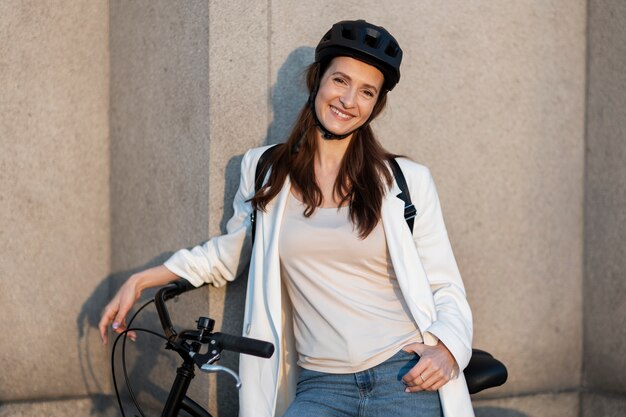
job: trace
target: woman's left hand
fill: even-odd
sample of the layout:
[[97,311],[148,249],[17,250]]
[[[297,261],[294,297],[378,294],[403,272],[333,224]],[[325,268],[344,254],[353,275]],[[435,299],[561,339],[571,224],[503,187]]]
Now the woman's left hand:
[[414,352],[420,356],[418,363],[403,377],[403,382],[407,387],[405,392],[429,391],[433,391],[437,390],[447,383],[456,373],[458,368],[455,359],[445,345],[440,341],[434,346],[429,346],[422,343],[413,343],[404,347],[404,351],[410,351]]

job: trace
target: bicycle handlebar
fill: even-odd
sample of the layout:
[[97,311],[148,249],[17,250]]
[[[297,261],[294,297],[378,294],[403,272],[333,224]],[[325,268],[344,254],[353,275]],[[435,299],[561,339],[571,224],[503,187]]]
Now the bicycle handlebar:
[[171,341],[176,337],[176,332],[173,327],[168,311],[164,302],[170,299],[185,292],[196,288],[186,279],[180,279],[160,288],[155,295],[154,299],[158,315],[166,337]]
[[[265,358],[272,357],[274,350],[274,344],[256,339],[232,335],[217,332],[215,333],[204,334],[201,338],[204,343],[212,339],[224,349]],[[159,289],[156,294],[154,299],[159,318],[165,335],[170,342],[174,342],[178,335],[173,327],[165,302],[170,299],[185,292],[196,288],[187,279],[179,279]],[[184,331],[180,334],[193,334],[198,332],[192,331]]]

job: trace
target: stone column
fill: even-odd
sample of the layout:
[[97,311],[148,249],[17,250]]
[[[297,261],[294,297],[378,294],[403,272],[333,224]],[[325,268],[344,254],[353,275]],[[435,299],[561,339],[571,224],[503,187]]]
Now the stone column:
[[583,416],[622,416],[626,407],[626,336],[623,323],[626,312],[626,259],[624,255],[626,243],[626,70],[626,3],[619,1],[600,2],[592,0],[589,4],[587,107],[585,222],[584,345]]
[[45,2],[33,1],[9,1],[0,3],[0,302],[2,312],[0,322],[0,414],[18,412],[52,415],[52,411],[45,407],[30,411],[19,407],[31,401],[72,398],[80,402],[71,409],[87,411],[92,406],[89,397],[109,391],[106,350],[101,345],[95,329],[107,290],[101,283],[109,273],[110,259],[109,166],[109,127],[108,123],[109,87],[108,10],[106,2],[58,0]]

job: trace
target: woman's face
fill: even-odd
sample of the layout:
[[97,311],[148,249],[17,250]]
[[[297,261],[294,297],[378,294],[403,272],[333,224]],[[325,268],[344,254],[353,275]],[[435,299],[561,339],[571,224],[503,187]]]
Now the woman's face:
[[338,135],[345,134],[358,128],[368,120],[376,103],[384,81],[384,76],[377,68],[358,60],[348,57],[336,57],[332,61],[320,80],[320,86],[315,101],[315,107],[318,118],[324,127],[331,132]]

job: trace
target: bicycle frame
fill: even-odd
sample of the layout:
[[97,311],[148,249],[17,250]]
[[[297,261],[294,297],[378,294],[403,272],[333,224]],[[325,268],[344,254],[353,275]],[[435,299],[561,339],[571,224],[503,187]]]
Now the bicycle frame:
[[163,417],[177,417],[181,408],[194,417],[212,417],[208,411],[200,405],[188,397],[186,393],[195,374],[194,370],[195,362],[190,358],[185,360],[183,364],[177,369],[177,375],[173,384],[161,415]]

